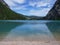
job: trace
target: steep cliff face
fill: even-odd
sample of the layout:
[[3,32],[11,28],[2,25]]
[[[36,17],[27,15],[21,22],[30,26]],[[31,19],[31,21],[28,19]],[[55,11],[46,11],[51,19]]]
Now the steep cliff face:
[[24,15],[16,13],[10,9],[8,5],[2,0],[0,0],[0,20],[25,20],[26,18]]
[[52,20],[60,20],[60,0],[57,0],[55,3],[55,4],[51,10],[50,10],[45,18],[45,19]]
[[4,0],[0,0],[1,3],[7,6],[8,6],[5,2]]
[[4,0],[0,0],[0,2],[5,3]]

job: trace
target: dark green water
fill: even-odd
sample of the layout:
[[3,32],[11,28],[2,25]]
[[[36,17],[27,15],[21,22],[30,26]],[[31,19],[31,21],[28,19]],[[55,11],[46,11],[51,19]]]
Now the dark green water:
[[55,40],[60,41],[60,21],[48,21],[42,20],[44,21],[38,20],[39,21],[33,20],[29,21],[27,20],[23,21],[25,20],[15,20],[17,21],[11,20],[13,21],[9,20],[7,21],[0,21],[0,41],[5,41],[3,40],[7,41],[20,40],[33,41],[51,41]]

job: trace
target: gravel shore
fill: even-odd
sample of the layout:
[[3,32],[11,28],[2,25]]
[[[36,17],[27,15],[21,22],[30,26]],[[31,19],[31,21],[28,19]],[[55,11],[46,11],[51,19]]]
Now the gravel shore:
[[0,41],[0,45],[60,45],[60,41],[55,41],[47,42],[35,41]]

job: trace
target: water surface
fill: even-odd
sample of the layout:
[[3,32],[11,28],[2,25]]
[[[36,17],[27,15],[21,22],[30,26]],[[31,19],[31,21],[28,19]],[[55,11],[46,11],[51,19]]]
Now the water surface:
[[40,20],[36,21],[38,20],[9,20],[3,21],[5,20],[1,21],[0,22],[0,41],[25,41],[23,40],[28,41],[57,41],[55,40],[60,41],[60,21],[52,21]]

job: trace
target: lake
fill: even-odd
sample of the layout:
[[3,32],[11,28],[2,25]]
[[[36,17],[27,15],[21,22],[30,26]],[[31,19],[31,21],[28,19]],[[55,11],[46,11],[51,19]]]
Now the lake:
[[2,20],[4,21],[0,20],[0,41],[25,41],[23,40],[28,41],[60,41],[60,21],[56,21],[42,20]]

